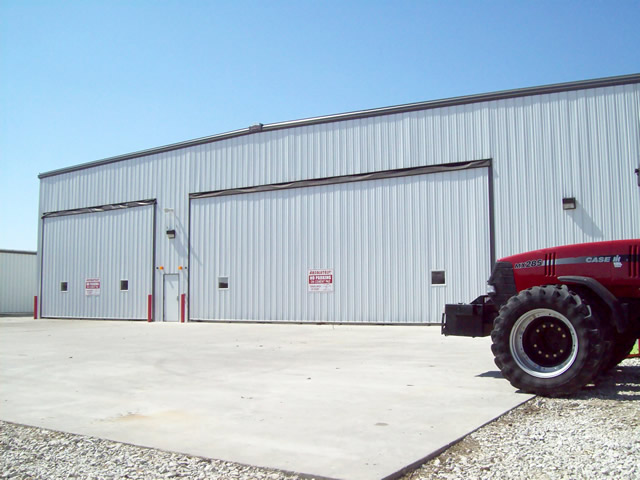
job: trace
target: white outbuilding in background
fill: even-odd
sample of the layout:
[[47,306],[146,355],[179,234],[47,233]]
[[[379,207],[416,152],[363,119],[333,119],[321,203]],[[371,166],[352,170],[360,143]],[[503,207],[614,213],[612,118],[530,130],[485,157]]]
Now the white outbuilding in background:
[[37,295],[38,288],[37,277],[37,253],[30,251],[0,250],[0,315],[21,315],[32,314],[34,311],[34,296]]

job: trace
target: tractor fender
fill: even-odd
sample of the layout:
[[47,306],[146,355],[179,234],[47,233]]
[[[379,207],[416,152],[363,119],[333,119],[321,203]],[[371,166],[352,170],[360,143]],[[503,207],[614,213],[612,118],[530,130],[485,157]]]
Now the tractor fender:
[[613,321],[617,330],[621,333],[626,330],[629,324],[629,317],[628,306],[622,302],[598,281],[590,277],[578,276],[561,276],[557,279],[564,284],[572,285],[571,284],[583,286],[587,288],[605,304],[606,304],[611,311]]

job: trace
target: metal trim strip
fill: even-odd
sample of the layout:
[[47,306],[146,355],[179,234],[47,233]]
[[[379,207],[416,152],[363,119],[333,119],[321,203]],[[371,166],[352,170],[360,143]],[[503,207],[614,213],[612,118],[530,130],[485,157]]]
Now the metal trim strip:
[[43,213],[41,217],[42,219],[47,218],[82,214],[89,213],[97,213],[116,210],[147,206],[156,205],[157,201],[156,199],[152,199],[148,200],[145,200],[112,204],[65,210]]
[[0,253],[18,254],[31,255],[37,255],[37,252],[35,251],[15,250],[7,249],[0,249]]
[[495,209],[495,187],[493,167],[493,162],[491,158],[488,162],[488,204],[489,226],[489,233],[490,265],[493,266],[496,261],[496,232]]
[[579,90],[608,87],[640,83],[640,73],[626,75],[531,87],[465,96],[372,109],[309,118],[263,125],[261,129],[251,127],[163,146],[148,149],[42,173],[37,176],[40,179],[118,162],[126,160],[219,141],[231,138],[277,130],[327,123],[358,119],[439,108],[538,95],[557,93]]
[[156,310],[155,305],[157,297],[156,292],[156,265],[157,243],[157,238],[158,234],[157,229],[157,202],[154,200],[153,216],[152,225],[153,232],[152,233],[153,238],[152,245],[152,261],[151,282],[152,292],[151,317],[152,321],[156,321]]
[[[266,321],[250,320],[218,319],[211,320],[207,319],[191,319],[190,322],[220,324],[251,324],[256,325],[260,324],[283,325],[331,325],[360,326],[440,326],[442,322],[401,322],[393,323],[389,322],[385,323],[373,322],[344,322],[322,321],[276,321],[270,320]],[[314,478],[318,478],[316,475]]]
[[483,168],[487,167],[491,169],[491,159],[484,159],[472,161],[399,169],[381,171],[363,174],[359,174],[321,178],[274,184],[261,185],[252,187],[228,189],[208,192],[192,193],[188,195],[190,199],[208,198],[213,197],[226,196],[269,191],[277,191],[290,189],[310,187],[359,182],[419,175],[457,171],[478,168]]
[[84,317],[62,316],[58,316],[54,317],[50,316],[45,316],[40,319],[63,320],[77,320],[100,321],[121,321],[125,322],[134,321],[145,322],[148,320],[145,318],[131,318],[109,317]]
[[44,271],[45,233],[45,220],[43,217],[40,222],[42,222],[40,236],[41,234],[40,243],[40,276],[39,283],[38,287],[40,300],[39,305],[39,317],[42,318],[43,303],[44,279]]
[[187,294],[186,302],[187,300],[187,322],[191,321],[190,314],[191,316],[191,276],[190,278],[191,270],[191,247],[192,243],[191,230],[191,205],[192,207],[191,197],[189,197],[188,202],[188,213],[187,211],[188,219],[187,218],[188,226],[188,234],[187,257],[187,273],[186,278],[187,284],[186,288]]

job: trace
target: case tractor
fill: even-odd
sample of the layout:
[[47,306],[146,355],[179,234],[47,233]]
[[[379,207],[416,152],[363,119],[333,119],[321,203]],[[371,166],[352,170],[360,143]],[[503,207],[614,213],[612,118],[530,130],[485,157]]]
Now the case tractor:
[[640,239],[578,244],[538,250],[502,258],[495,263],[487,287],[487,295],[480,296],[468,304],[446,304],[442,322],[442,334],[474,337],[491,336],[494,359],[503,376],[515,387],[526,392],[547,396],[563,396],[572,394],[621,362],[629,354],[640,334]]

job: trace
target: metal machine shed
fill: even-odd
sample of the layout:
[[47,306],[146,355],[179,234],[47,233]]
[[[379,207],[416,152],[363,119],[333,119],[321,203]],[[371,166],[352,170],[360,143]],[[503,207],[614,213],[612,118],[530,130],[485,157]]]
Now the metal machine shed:
[[36,279],[37,269],[37,263],[36,252],[28,251],[6,250],[0,250],[0,315],[15,315],[32,314],[34,306],[34,297],[37,293],[38,287]]
[[46,317],[148,319],[158,320],[263,321],[361,323],[436,323],[446,302],[468,301],[483,292],[493,259],[521,251],[574,242],[640,237],[640,190],[635,171],[640,162],[640,74],[432,101],[267,125],[263,125],[125,155],[41,174],[39,256],[40,280],[40,314]]

